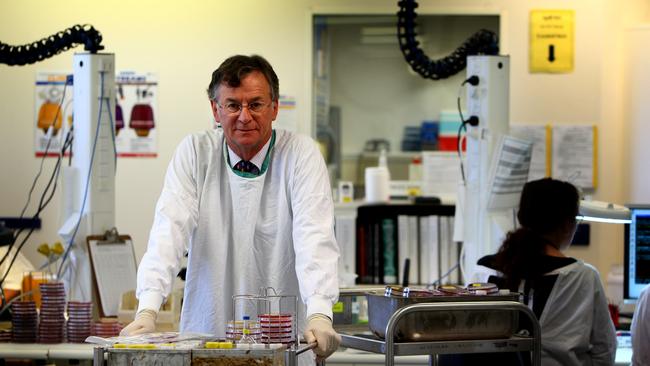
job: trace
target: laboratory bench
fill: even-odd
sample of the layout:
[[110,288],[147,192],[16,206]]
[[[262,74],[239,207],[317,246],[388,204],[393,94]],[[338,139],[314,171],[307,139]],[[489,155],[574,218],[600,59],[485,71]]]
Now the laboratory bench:
[[[24,359],[58,361],[77,360],[84,364],[92,364],[94,344],[71,344],[67,343],[57,344],[31,344],[9,343],[0,343],[0,360],[11,359]],[[326,364],[337,365],[383,365],[385,361],[385,355],[352,349],[341,348],[326,360]],[[619,337],[619,347],[617,348],[615,365],[621,366],[630,364],[632,352],[628,336]],[[415,356],[395,356],[395,365],[428,365],[429,357],[425,355]]]

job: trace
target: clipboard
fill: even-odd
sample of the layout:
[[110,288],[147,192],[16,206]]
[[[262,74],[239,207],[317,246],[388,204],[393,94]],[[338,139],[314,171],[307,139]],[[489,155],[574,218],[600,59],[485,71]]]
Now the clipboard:
[[88,236],[87,241],[94,285],[96,290],[99,314],[100,317],[117,317],[122,293],[136,289],[137,267],[133,245],[130,235],[118,235],[118,231],[114,228],[103,235]]

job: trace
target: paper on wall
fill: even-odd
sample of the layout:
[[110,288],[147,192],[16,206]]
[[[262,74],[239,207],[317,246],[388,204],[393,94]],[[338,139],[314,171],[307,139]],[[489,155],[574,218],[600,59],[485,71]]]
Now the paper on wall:
[[501,138],[491,165],[491,175],[489,188],[487,209],[491,211],[513,208],[518,206],[520,195],[526,182],[527,182],[532,152],[532,142],[506,135]]
[[533,144],[533,148],[528,177],[528,181],[536,180],[550,176],[551,168],[551,162],[546,158],[550,156],[550,151],[548,151],[551,135],[551,129],[550,125],[510,125],[510,134],[515,137],[522,139],[531,141]]
[[568,181],[581,188],[597,188],[597,182],[596,142],[597,130],[595,126],[591,125],[579,126],[574,125],[570,126],[554,126],[552,135],[553,145],[552,170],[552,176],[557,179]]

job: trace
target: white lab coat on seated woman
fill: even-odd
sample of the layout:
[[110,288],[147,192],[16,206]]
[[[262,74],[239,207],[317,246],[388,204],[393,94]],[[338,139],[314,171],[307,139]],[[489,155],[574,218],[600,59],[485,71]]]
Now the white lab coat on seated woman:
[[[579,260],[573,263],[550,272],[545,275],[558,275],[539,319],[542,336],[542,365],[572,366],[589,365],[614,365],[616,350],[616,338],[615,329],[608,310],[608,303],[597,270],[590,265]],[[477,274],[482,282],[487,282],[490,276],[502,277],[499,272],[484,266],[477,266]],[[533,290],[529,304],[531,308],[535,299]]]

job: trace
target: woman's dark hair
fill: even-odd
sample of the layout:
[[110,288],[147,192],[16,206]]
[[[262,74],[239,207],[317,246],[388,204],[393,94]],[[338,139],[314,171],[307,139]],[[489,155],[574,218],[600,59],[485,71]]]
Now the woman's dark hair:
[[224,83],[231,87],[236,87],[240,86],[242,78],[255,71],[261,72],[265,77],[271,89],[271,98],[273,102],[279,99],[279,81],[277,76],[269,62],[261,56],[257,55],[248,56],[242,55],[236,55],[228,58],[213,72],[210,84],[207,89],[209,99],[216,101],[218,96],[217,93],[219,86]]
[[563,226],[575,219],[579,209],[579,193],[576,187],[570,183],[549,178],[529,182],[524,186],[517,216],[521,227],[508,233],[495,258],[495,267],[504,274],[510,289],[516,289],[522,279],[534,278],[543,274],[539,266],[540,258],[545,252],[545,246],[550,243],[543,236],[563,228]]

